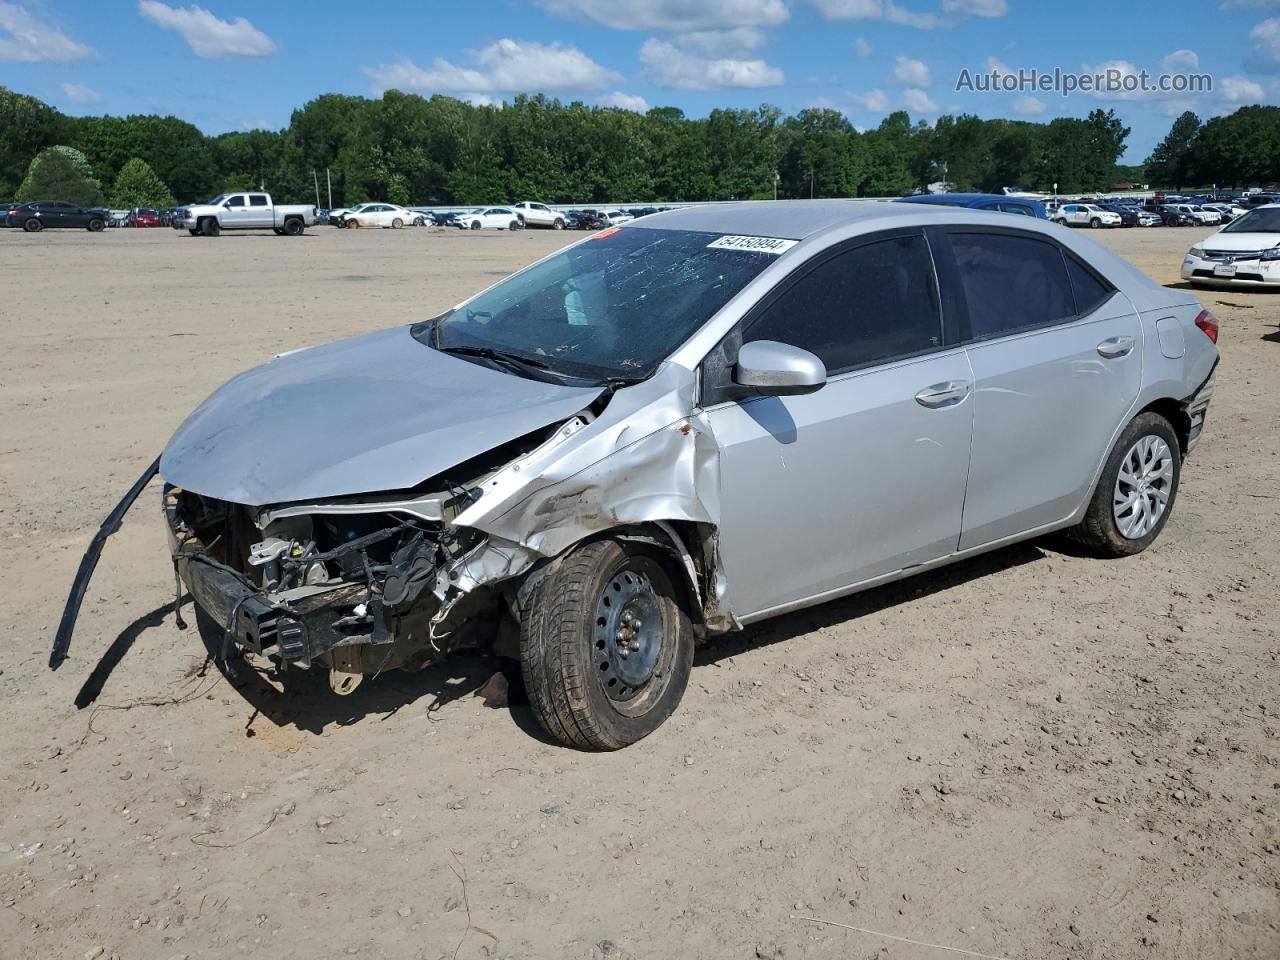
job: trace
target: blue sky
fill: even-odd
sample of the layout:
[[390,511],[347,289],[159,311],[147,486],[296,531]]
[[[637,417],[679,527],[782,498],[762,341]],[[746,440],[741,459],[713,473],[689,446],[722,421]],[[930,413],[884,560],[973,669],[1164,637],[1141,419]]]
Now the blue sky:
[[[718,106],[751,107],[768,101],[791,113],[815,104],[840,109],[860,128],[874,127],[893,108],[931,122],[941,113],[1047,120],[1055,116],[1083,116],[1096,106],[1113,107],[1132,129],[1126,161],[1139,163],[1167,131],[1172,117],[1186,108],[1208,116],[1247,103],[1280,103],[1280,0],[1175,0],[1160,4],[1097,0],[1061,4],[1008,0],[479,0],[466,4],[412,0],[208,0],[199,5],[153,0],[0,0],[0,84],[38,97],[71,114],[173,113],[209,132],[287,126],[291,109],[324,92],[376,95],[388,87],[496,103],[522,90],[634,109],[672,104],[697,117]],[[1103,64],[1120,71],[1193,72],[1213,75],[1213,92],[1196,94],[986,93],[954,90],[960,71],[1091,71]]]

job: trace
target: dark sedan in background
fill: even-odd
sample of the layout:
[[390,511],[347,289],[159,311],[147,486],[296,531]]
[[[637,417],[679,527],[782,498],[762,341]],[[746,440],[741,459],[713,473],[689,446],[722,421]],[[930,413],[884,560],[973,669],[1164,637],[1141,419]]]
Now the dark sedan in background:
[[977,210],[985,210],[1009,213],[1043,219],[1047,219],[1045,208],[1039,201],[1027,198],[993,194],[971,193],[941,193],[937,194],[923,194],[899,198],[897,202],[904,202],[954,206]]
[[95,233],[105,228],[109,212],[101,208],[82,208],[70,203],[47,201],[38,201],[25,204],[11,206],[4,214],[5,225],[11,228],[21,228],[29,232],[38,232],[46,228],[67,228],[86,229]]

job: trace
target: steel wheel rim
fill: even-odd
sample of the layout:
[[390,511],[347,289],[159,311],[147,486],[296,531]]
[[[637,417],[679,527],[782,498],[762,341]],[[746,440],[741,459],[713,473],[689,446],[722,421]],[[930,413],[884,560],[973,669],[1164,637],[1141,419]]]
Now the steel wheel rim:
[[631,568],[623,568],[608,579],[597,601],[592,638],[597,679],[606,695],[613,701],[630,701],[646,691],[651,681],[662,676],[660,667],[666,630],[664,606],[646,575]]
[[1113,493],[1113,514],[1119,532],[1127,539],[1142,539],[1154,529],[1166,512],[1173,491],[1174,471],[1173,454],[1167,442],[1159,436],[1150,434],[1140,438],[1131,446],[1122,459]]

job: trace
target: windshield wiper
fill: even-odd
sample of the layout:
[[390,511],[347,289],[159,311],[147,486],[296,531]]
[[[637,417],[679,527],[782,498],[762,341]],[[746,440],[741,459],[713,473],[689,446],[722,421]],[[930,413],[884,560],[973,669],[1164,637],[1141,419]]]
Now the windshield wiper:
[[461,356],[474,357],[492,362],[519,374],[526,375],[532,371],[550,371],[549,365],[541,361],[523,355],[507,352],[484,346],[458,345],[457,346],[439,347],[440,351]]

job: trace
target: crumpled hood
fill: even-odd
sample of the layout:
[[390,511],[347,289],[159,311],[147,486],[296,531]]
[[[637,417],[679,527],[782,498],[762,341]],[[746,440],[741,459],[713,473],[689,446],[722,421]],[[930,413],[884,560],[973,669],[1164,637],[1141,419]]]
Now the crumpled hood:
[[406,326],[287,354],[232,379],[201,404],[177,430],[161,456],[160,474],[171,484],[208,496],[252,506],[406,489],[501,444],[575,415],[601,394],[602,388],[564,386],[525,379],[442,353],[414,340]]

